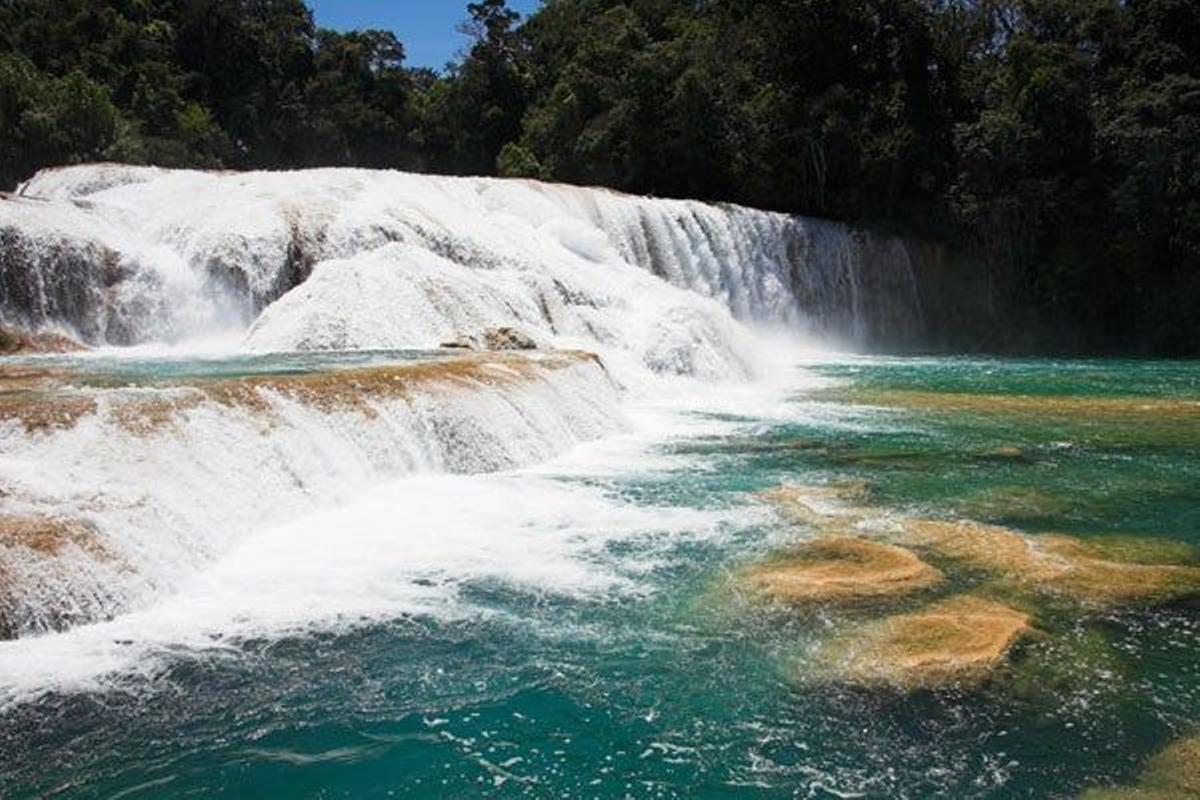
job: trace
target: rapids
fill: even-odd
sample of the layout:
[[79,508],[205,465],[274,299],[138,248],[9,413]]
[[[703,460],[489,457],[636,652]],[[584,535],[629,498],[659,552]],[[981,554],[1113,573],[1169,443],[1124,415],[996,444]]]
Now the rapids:
[[[459,796],[1068,797],[1092,785],[1135,783],[1150,755],[1191,734],[1200,715],[1200,631],[1191,594],[1199,575],[1200,393],[1195,364],[878,358],[821,352],[926,342],[937,306],[913,245],[842,225],[745,209],[538,183],[344,170],[236,174],[94,165],[43,172],[0,202],[0,322],[7,329],[65,335],[91,346],[86,352],[0,358],[0,796]],[[856,679],[914,651],[905,631],[964,607],[1014,622],[958,683]],[[1038,542],[1070,543],[1107,575],[1177,575],[1165,605],[1132,590],[1093,605],[1035,584],[1082,562],[1008,559],[994,541],[1026,554]],[[788,563],[840,582],[843,604],[811,604],[811,586],[772,598],[760,578]],[[959,530],[984,530],[974,562],[921,546],[914,530]],[[521,353],[443,348],[507,326],[539,345]],[[899,565],[917,578],[894,592],[864,591],[861,584]],[[857,653],[858,674],[835,656]]]
[[[703,203],[638,198],[601,190],[540,183],[349,170],[318,170],[284,173],[207,173],[100,165],[43,171],[0,204],[0,312],[25,326],[60,328],[92,344],[127,344],[241,333],[264,308],[314,275],[314,286],[256,324],[248,344],[261,348],[365,346],[353,335],[365,331],[375,347],[432,347],[466,325],[522,324],[555,338],[622,344],[642,357],[684,370],[676,352],[726,347],[726,310],[742,321],[773,324],[850,344],[919,339],[923,322],[920,293],[908,250],[902,242],[822,221]],[[700,329],[706,341],[692,345],[688,333]],[[349,320],[345,303],[365,302]]]

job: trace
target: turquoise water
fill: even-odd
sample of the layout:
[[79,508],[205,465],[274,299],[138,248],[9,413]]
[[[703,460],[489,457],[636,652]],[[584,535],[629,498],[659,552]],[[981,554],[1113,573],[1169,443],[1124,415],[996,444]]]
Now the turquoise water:
[[[151,677],[116,677],[105,691],[50,694],[0,715],[0,794],[7,796],[533,797],[1072,797],[1088,786],[1132,781],[1149,754],[1200,727],[1200,607],[1193,603],[1062,615],[1044,621],[1050,635],[1019,647],[1010,666],[981,688],[897,694],[800,679],[806,651],[848,623],[836,614],[799,615],[756,606],[728,589],[735,569],[806,533],[772,514],[753,493],[779,484],[866,481],[871,505],[897,513],[970,518],[1034,532],[1142,536],[1200,545],[1200,367],[1200,363],[886,359],[819,363],[805,367],[829,385],[795,391],[764,416],[690,411],[697,432],[654,443],[644,463],[618,471],[565,470],[555,480],[597,487],[621,503],[694,508],[717,515],[720,534],[651,542],[634,536],[607,543],[612,558],[645,560],[638,591],[602,594],[540,591],[494,578],[463,581],[455,590],[473,613],[453,618],[414,614],[381,622],[236,642],[218,653],[175,652]],[[545,536],[572,536],[569,520]]]

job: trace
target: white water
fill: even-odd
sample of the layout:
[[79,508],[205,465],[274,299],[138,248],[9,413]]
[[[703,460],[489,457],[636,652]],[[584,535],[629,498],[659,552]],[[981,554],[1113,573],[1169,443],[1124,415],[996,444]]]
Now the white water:
[[[517,327],[545,346],[596,351],[606,369],[589,362],[514,386],[464,388],[407,401],[369,402],[370,412],[324,410],[274,395],[264,411],[205,402],[172,415],[169,424],[133,435],[107,405],[65,430],[29,433],[13,420],[0,426],[0,486],[4,514],[65,516],[95,524],[112,561],[68,551],[52,565],[16,548],[0,555],[24,592],[19,622],[26,633],[118,614],[116,620],[0,644],[0,706],[52,689],[85,687],[114,672],[161,669],[161,655],[183,648],[219,649],[223,640],[410,613],[471,614],[458,600],[462,585],[488,579],[533,590],[599,596],[644,590],[637,573],[652,564],[653,544],[615,561],[605,550],[611,541],[712,535],[721,529],[722,515],[636,506],[565,481],[566,476],[651,469],[656,443],[697,433],[696,411],[771,414],[797,377],[783,369],[800,346],[798,332],[862,336],[881,296],[915,303],[911,271],[890,276],[899,293],[882,293],[863,278],[863,242],[841,227],[773,214],[534,183],[333,170],[292,173],[219,174],[110,167],[83,167],[42,173],[22,189],[23,199],[0,201],[0,235],[11,247],[0,259],[0,308],[7,322],[65,330],[88,341],[187,351],[220,342],[235,352],[423,348],[504,324]],[[631,427],[618,444],[529,468]],[[656,413],[626,418],[629,400]]]
[[[425,298],[443,317],[422,316],[425,327],[388,332],[427,347],[461,332],[452,310],[459,295],[493,291],[505,302],[492,304],[493,316],[539,325],[555,335],[605,341],[627,334],[604,310],[647,303],[654,308],[715,325],[718,307],[739,319],[854,343],[920,321],[920,304],[912,267],[903,245],[819,220],[684,201],[650,200],[605,191],[534,182],[442,177],[355,170],[317,170],[289,173],[208,173],[107,166],[87,166],[42,172],[20,189],[20,198],[0,202],[0,230],[10,254],[0,258],[0,312],[30,326],[61,326],[92,342],[127,344],[150,340],[184,340],[219,330],[244,329],[262,308],[301,282],[324,261],[380,279],[380,247],[399,242],[411,247],[393,251],[396,273],[436,271],[444,295]],[[313,329],[263,321],[252,335],[254,346],[273,347],[338,339],[339,309],[322,308],[332,319],[313,320]],[[629,347],[635,350],[655,334],[638,328]],[[444,258],[440,265],[414,254],[413,249]],[[697,294],[719,301],[709,308],[697,302]],[[404,316],[396,305],[375,316]],[[670,313],[659,326],[677,328]],[[646,282],[645,272],[664,280]]]
[[63,633],[0,642],[0,711],[48,692],[143,688],[181,659],[239,657],[239,641],[349,628],[414,614],[447,622],[492,614],[463,590],[496,587],[533,597],[568,597],[578,601],[615,602],[657,591],[651,573],[681,556],[674,550],[681,542],[715,541],[770,518],[767,508],[754,506],[705,511],[631,501],[603,488],[608,479],[638,475],[659,481],[707,467],[699,456],[661,454],[661,445],[716,436],[749,435],[764,421],[794,420],[811,411],[788,401],[791,392],[816,385],[805,373],[789,368],[756,385],[693,387],[683,396],[663,395],[627,408],[627,430],[576,448],[566,455],[527,467],[477,475],[420,474],[346,492],[340,505],[247,533],[205,567],[183,577],[173,591],[109,622],[76,627]]
[[130,430],[120,409],[147,397],[177,402],[195,396],[191,389],[134,388],[102,394],[98,411],[65,430],[27,432],[15,419],[0,426],[0,478],[5,514],[85,520],[97,529],[99,541],[112,558],[98,559],[78,551],[53,559],[0,540],[0,561],[15,584],[23,588],[18,624],[25,633],[40,632],[66,622],[86,621],[150,604],[261,527],[344,502],[364,487],[404,474],[492,472],[543,461],[577,444],[625,429],[614,386],[597,363],[586,361],[558,370],[547,370],[528,381],[490,386],[431,386],[406,399],[364,397],[354,410],[324,409],[263,389],[267,409],[206,401],[171,412],[169,420],[146,431]]

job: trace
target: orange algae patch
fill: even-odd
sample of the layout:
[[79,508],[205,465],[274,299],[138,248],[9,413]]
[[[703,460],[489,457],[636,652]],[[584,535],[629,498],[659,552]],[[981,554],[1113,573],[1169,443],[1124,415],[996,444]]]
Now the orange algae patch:
[[744,574],[744,583],[756,592],[783,602],[797,604],[847,603],[907,595],[936,585],[943,578],[940,572],[922,561],[914,553],[899,547],[852,537],[822,537],[801,546],[788,554],[748,569]]
[[1194,737],[1176,742],[1150,759],[1136,786],[1105,789],[1090,789],[1083,794],[1081,800],[1180,800],[1200,798],[1200,737]]
[[828,644],[821,653],[821,659],[838,681],[869,687],[905,690],[981,683],[1003,662],[1014,645],[1033,630],[1028,615],[984,598],[958,595],[915,612],[891,616],[863,625]]

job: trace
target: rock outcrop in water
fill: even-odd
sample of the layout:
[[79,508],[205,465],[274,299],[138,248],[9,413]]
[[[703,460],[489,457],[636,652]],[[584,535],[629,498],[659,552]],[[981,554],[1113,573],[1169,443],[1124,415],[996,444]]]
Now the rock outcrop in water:
[[1181,555],[1179,544],[1141,539],[1096,537],[1089,540],[1060,535],[1026,536],[1002,527],[964,521],[906,520],[902,540],[974,569],[992,574],[1013,590],[1034,593],[1092,606],[1161,603],[1200,594],[1200,566],[1170,562]]
[[1078,618],[1120,607],[1150,607],[1200,595],[1200,552],[1183,543],[1133,537],[1099,536],[1084,538],[1054,534],[1029,535],[1008,528],[966,520],[925,520],[861,504],[869,492],[859,484],[820,486],[784,485],[758,494],[777,509],[783,519],[819,535],[745,570],[741,581],[755,593],[794,605],[817,604],[828,606],[897,599],[947,582],[958,592],[969,585],[971,594],[943,600],[921,610],[879,618],[844,630],[820,648],[814,672],[843,683],[903,690],[980,683],[1001,663],[1014,643],[1032,631],[1031,613]]
[[888,687],[903,690],[969,685],[983,681],[1003,662],[1013,645],[1032,630],[1030,618],[1022,612],[983,598],[958,595],[918,611],[886,617],[851,630],[826,645],[819,658],[835,680],[866,686]]
[[943,580],[940,572],[922,561],[910,551],[895,546],[848,536],[825,536],[804,543],[763,563],[752,566],[745,571],[743,580],[752,591],[781,602],[798,605],[815,604],[849,604],[901,597],[930,588]]
[[0,356],[19,355],[38,355],[76,352],[86,349],[81,343],[69,337],[51,332],[30,333],[0,325]]
[[1136,785],[1127,787],[1087,790],[1079,800],[1195,800],[1200,797],[1200,736],[1176,742],[1154,756],[1147,765]]

